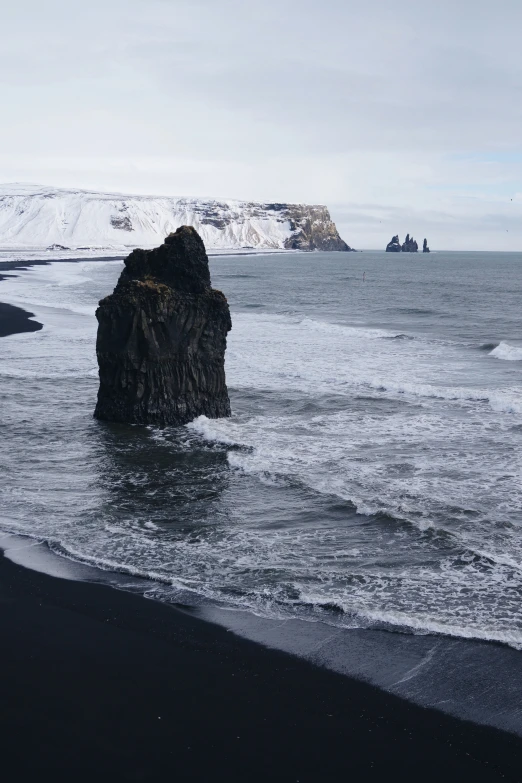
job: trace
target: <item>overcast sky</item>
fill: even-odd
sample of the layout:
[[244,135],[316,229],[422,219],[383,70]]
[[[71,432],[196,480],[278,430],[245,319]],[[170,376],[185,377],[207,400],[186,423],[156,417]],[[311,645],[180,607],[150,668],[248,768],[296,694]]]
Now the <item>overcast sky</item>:
[[0,57],[0,180],[129,192],[323,203],[328,205],[345,241],[358,248],[382,248],[394,233],[427,236],[432,248],[522,250],[522,0],[135,0],[3,0]]

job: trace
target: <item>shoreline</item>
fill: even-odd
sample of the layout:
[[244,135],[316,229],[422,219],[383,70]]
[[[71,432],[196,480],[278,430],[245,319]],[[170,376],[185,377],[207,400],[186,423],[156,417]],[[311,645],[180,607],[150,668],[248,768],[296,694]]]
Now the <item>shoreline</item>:
[[[20,307],[7,303],[0,302],[0,338],[25,333],[40,331],[44,327],[41,322],[32,320],[36,315]],[[33,266],[46,266],[54,262],[80,262],[85,260],[94,261],[120,260],[120,257],[111,257],[109,258],[69,258],[24,260],[0,261],[0,282],[7,278],[19,277],[18,275],[9,273],[19,271],[24,271]]]
[[522,740],[514,735],[454,718],[407,702],[378,688],[248,640],[200,618],[194,613],[103,584],[55,577],[16,564],[2,554],[0,558],[0,609],[5,641],[0,653],[4,695],[0,721],[3,744],[3,768],[25,781],[44,771],[61,779],[71,775],[90,781],[104,769],[104,779],[153,780],[174,771],[178,779],[207,781],[212,779],[313,781],[342,779],[345,774],[356,780],[381,780],[395,770],[406,780],[472,779],[477,781],[518,780]]
[[34,313],[27,311],[20,307],[0,302],[0,338],[23,333],[29,333],[38,331],[43,328],[43,324],[37,321],[30,320],[35,317]]
[[123,260],[125,256],[109,256],[105,257],[99,256],[94,257],[82,257],[60,258],[17,260],[7,260],[9,261],[0,260],[0,282],[7,277],[16,277],[19,275],[5,274],[6,273],[21,271],[25,271],[29,268],[35,266],[47,266],[53,263],[72,263],[105,261],[116,261]]
[[382,629],[362,626],[349,628],[329,623],[326,619],[313,621],[297,617],[272,617],[255,613],[248,609],[207,600],[189,590],[170,590],[167,584],[147,575],[114,567],[108,569],[95,563],[67,554],[67,550],[56,550],[48,539],[6,531],[0,538],[0,548],[6,558],[23,567],[61,579],[102,584],[114,589],[144,596],[170,607],[181,607],[204,622],[222,628],[240,638],[297,658],[355,681],[363,683],[423,709],[432,709],[456,719],[502,731],[522,739],[519,696],[522,685],[522,673],[520,669],[520,651],[504,643],[444,635],[401,633],[394,629]]

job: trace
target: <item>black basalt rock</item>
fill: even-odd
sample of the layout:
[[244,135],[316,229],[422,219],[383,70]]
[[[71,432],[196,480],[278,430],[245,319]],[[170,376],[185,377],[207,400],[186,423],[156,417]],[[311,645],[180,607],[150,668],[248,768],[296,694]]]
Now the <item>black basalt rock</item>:
[[394,235],[391,240],[386,247],[386,252],[401,252],[402,249],[398,235]]
[[113,294],[100,301],[96,314],[99,323],[96,349],[99,367],[100,384],[94,416],[98,419],[144,425],[182,425],[203,414],[211,418],[230,416],[230,404],[225,380],[224,361],[227,334],[232,325],[227,300],[221,292],[211,288],[208,260],[203,242],[193,227],[183,226],[167,237],[164,244],[152,250],[134,250],[125,261],[125,266]]
[[429,253],[430,251],[430,249],[427,243],[427,239],[425,238],[423,242],[423,248],[422,252],[425,253]]
[[418,243],[414,239],[414,238],[407,234],[404,242],[402,246],[402,252],[418,252]]

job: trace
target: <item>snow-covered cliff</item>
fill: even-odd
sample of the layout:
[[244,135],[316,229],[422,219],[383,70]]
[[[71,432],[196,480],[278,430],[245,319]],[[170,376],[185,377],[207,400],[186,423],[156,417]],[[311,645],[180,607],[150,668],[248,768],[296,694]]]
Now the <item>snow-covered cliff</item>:
[[297,204],[265,203],[113,194],[80,190],[62,189],[21,184],[0,185],[0,249],[108,249],[113,250],[155,246],[162,243],[165,237],[182,225],[194,226],[203,239],[208,249],[229,249],[250,248],[259,249],[351,250],[340,237],[326,207]]

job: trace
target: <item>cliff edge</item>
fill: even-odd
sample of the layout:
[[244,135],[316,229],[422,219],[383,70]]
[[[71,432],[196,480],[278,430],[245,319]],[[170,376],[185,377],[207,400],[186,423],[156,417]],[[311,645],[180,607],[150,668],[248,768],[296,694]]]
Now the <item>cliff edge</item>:
[[[331,219],[328,209],[324,206],[288,205],[281,205],[286,214],[292,234],[285,241],[284,247],[288,249],[350,252],[354,250],[340,237],[335,224]],[[265,205],[269,208],[275,205]]]
[[99,251],[123,250],[127,253],[134,248],[152,248],[161,244],[166,236],[185,224],[194,227],[204,242],[207,250],[263,249],[350,250],[349,246],[341,239],[326,207],[315,205],[139,195],[129,195],[11,183],[0,186],[0,247],[16,249],[82,250],[95,249]]

